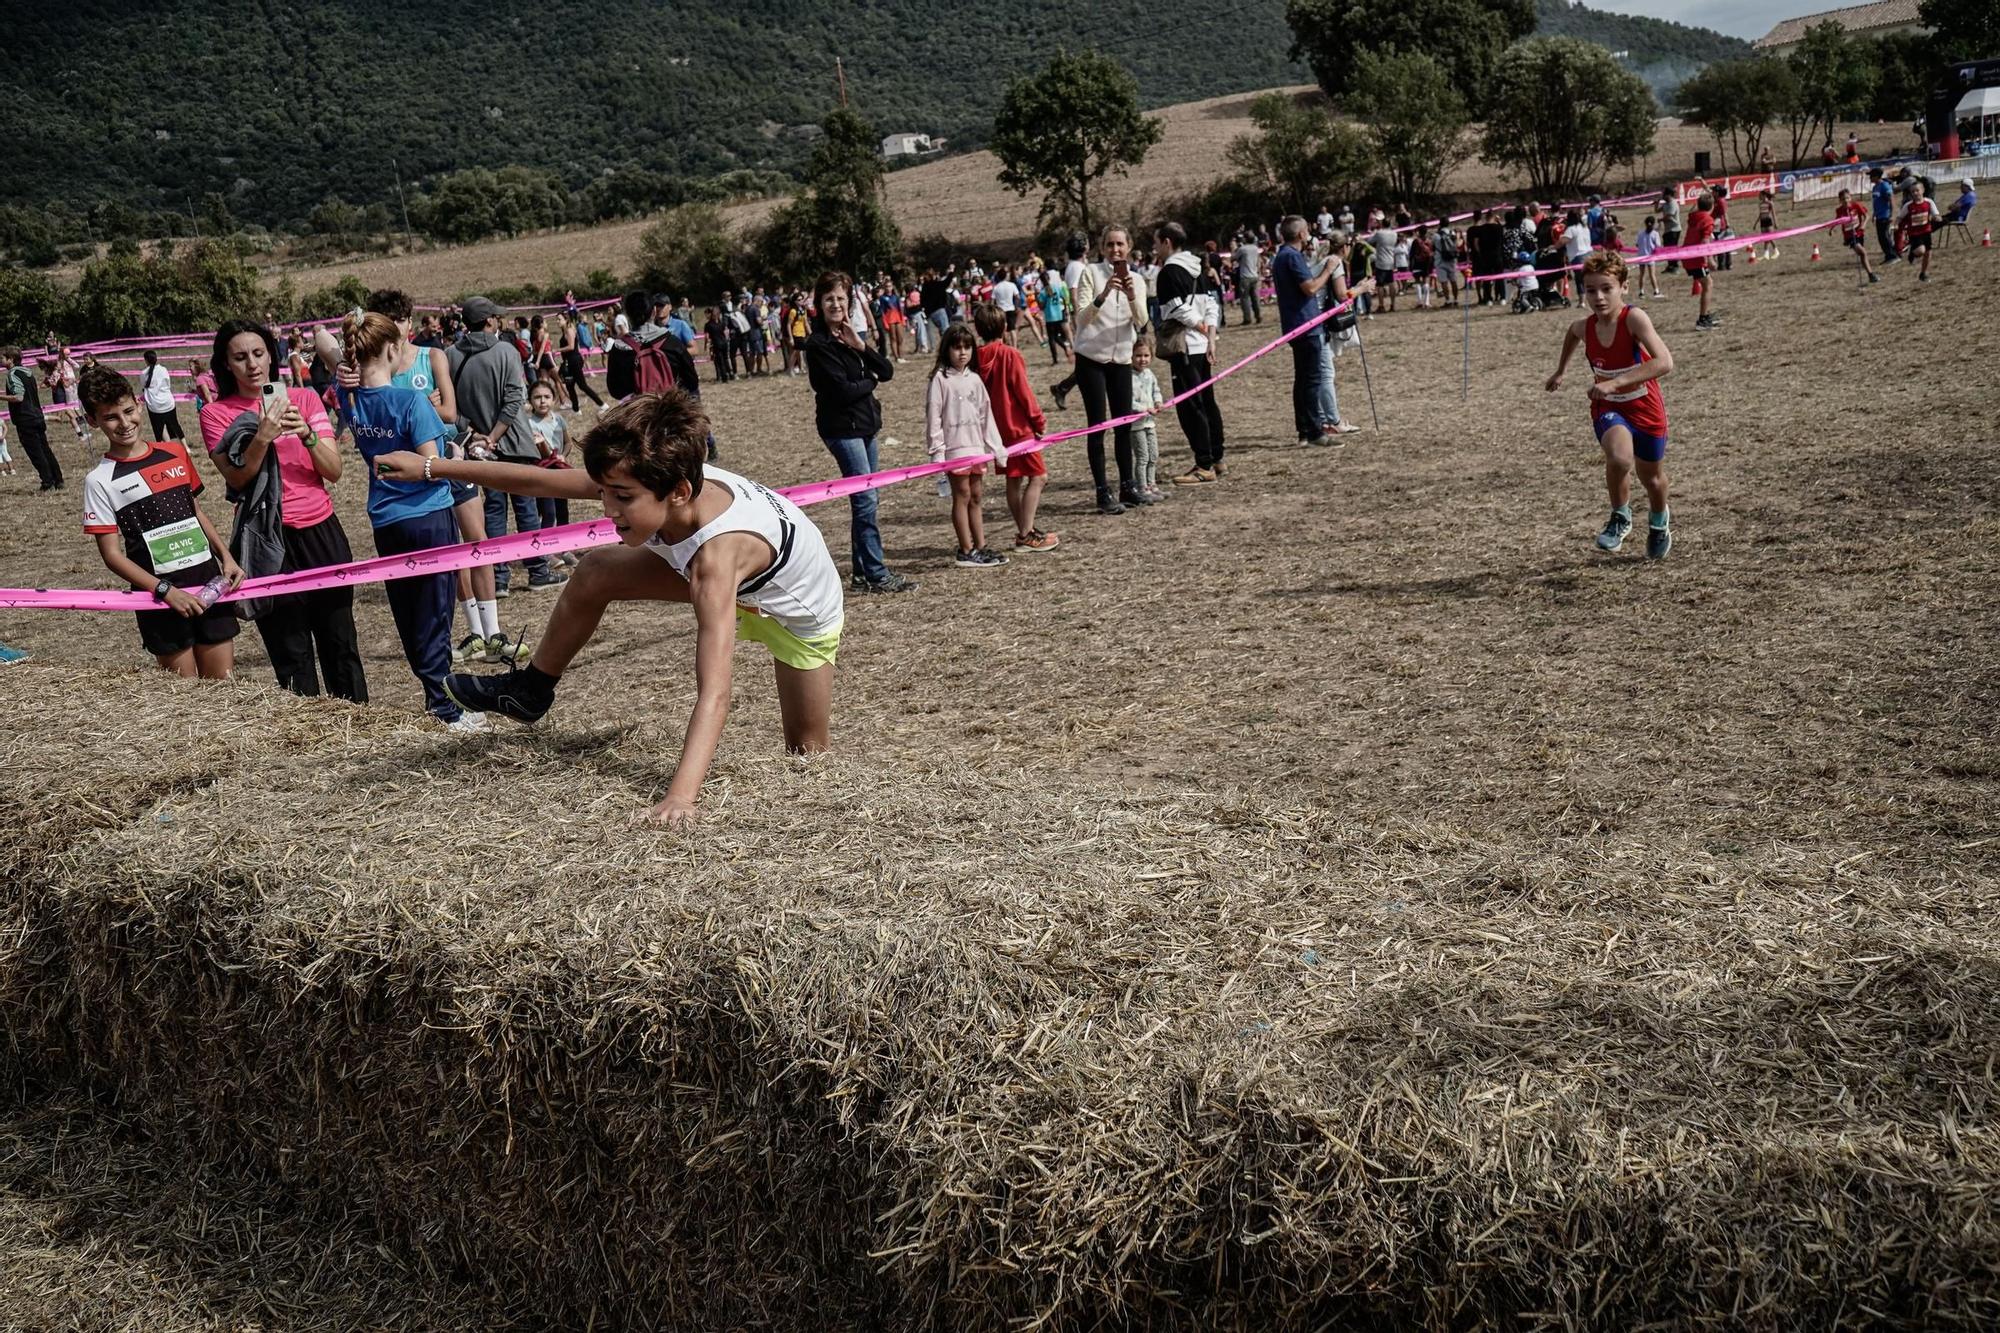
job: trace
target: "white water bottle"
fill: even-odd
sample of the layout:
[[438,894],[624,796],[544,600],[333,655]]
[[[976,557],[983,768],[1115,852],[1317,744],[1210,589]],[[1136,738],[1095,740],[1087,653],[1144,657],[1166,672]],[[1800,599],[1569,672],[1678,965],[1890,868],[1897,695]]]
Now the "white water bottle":
[[951,493],[949,475],[941,472],[937,477],[937,493],[940,499],[950,499]]

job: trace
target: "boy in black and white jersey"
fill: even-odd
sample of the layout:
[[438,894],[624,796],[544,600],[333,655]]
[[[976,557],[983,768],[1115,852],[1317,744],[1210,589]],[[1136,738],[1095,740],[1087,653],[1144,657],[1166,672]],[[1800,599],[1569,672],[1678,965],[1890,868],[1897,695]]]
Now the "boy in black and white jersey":
[[233,611],[215,608],[206,590],[234,591],[244,574],[196,502],[204,485],[181,440],[147,444],[142,407],[124,377],[104,366],[84,369],[78,384],[79,405],[91,427],[104,431],[109,449],[84,482],[84,531],[94,537],[107,569],[153,597],[161,609],[137,612],[141,641],[162,668],[186,677],[227,680],[233,669],[233,642],[239,627]]

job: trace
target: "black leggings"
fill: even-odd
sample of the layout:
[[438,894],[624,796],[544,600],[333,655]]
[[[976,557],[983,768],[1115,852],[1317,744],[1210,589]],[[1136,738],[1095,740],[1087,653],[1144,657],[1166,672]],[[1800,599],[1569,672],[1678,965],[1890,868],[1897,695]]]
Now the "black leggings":
[[[1102,363],[1078,354],[1075,361],[1074,380],[1084,399],[1087,421],[1093,426],[1113,418],[1127,416],[1132,410],[1132,371],[1128,364]],[[1133,485],[1133,451],[1130,423],[1114,429],[1114,449],[1121,491]],[[1088,457],[1095,484],[1100,491],[1108,489],[1106,463],[1102,430],[1087,436]]]
[[562,380],[567,389],[573,412],[580,410],[578,395],[579,388],[599,407],[603,407],[603,401],[590,384],[586,375],[582,357],[579,352],[569,352],[564,354],[561,367]]
[[[353,587],[344,586],[279,597],[256,621],[280,687],[307,697],[320,695],[322,679],[328,694],[357,703],[367,703],[368,695],[353,614]],[[354,559],[348,540],[336,515],[310,527],[282,529],[285,554],[283,573],[349,563]]]
[[1045,320],[1045,330],[1052,365],[1059,363],[1058,349],[1069,349],[1071,345],[1068,333],[1066,320]]
[[[1177,418],[1191,448],[1196,468],[1212,470],[1222,461],[1224,450],[1224,427],[1212,384],[1176,405]],[[1176,396],[1185,393],[1208,380],[1212,372],[1207,353],[1168,355],[1172,383]]]

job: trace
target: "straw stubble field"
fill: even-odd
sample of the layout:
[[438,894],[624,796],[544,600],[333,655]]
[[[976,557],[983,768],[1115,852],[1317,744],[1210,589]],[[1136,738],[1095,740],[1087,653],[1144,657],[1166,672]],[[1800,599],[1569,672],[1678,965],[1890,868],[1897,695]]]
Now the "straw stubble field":
[[[1590,551],[1602,494],[1580,393],[1542,394],[1560,316],[1474,318],[1471,401],[1459,401],[1460,324],[1446,312],[1365,325],[1382,424],[1336,455],[1291,446],[1285,357],[1264,360],[1222,391],[1233,449],[1225,485],[1112,521],[1087,515],[1080,451],[1057,452],[1050,519],[1065,546],[991,574],[955,571],[940,502],[920,485],[884,497],[889,553],[923,591],[850,606],[832,757],[784,760],[761,649],[739,650],[735,716],[695,834],[637,832],[627,821],[665,785],[691,694],[689,617],[654,607],[614,611],[542,729],[459,739],[420,724],[378,590],[361,596],[374,708],[280,699],[247,633],[238,685],[181,690],[142,670],[125,618],[0,614],[0,636],[38,654],[0,679],[13,727],[1,982],[15,1110],[0,1221],[0,1326],[903,1328],[1668,1326],[1990,1326],[2000,1315],[1996,807],[1994,252],[1952,250],[1928,290],[1898,270],[1870,293],[1800,255],[1723,276],[1724,332],[1697,340],[1684,294],[1656,306],[1672,346],[1677,549],[1665,566]],[[825,474],[801,384],[778,380],[710,391],[728,464],[780,484]],[[73,508],[7,487],[6,581],[98,583]],[[891,434],[916,439],[919,366],[885,390]],[[1343,406],[1368,422],[1359,363],[1341,360]],[[360,488],[342,487],[341,508],[364,546]],[[816,511],[839,552],[845,514]],[[532,629],[535,596],[503,604]]]

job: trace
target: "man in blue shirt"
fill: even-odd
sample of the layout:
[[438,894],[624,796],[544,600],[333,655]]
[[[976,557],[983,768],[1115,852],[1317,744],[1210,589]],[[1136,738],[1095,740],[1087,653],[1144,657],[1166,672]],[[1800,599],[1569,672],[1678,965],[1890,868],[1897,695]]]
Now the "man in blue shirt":
[[[1330,265],[1315,278],[1311,262],[1303,252],[1310,230],[1304,217],[1295,215],[1284,218],[1280,230],[1283,244],[1273,257],[1270,266],[1282,330],[1289,333],[1319,313],[1316,297],[1335,269]],[[1339,442],[1323,434],[1318,416],[1322,369],[1323,324],[1290,340],[1294,378],[1292,394],[1296,434],[1301,444],[1331,444]]]
[[1872,214],[1885,266],[1897,262],[1900,257],[1893,235],[1893,218],[1895,206],[1895,190],[1885,178],[1882,168],[1878,166],[1869,168],[1869,178],[1873,182],[1871,190]]

